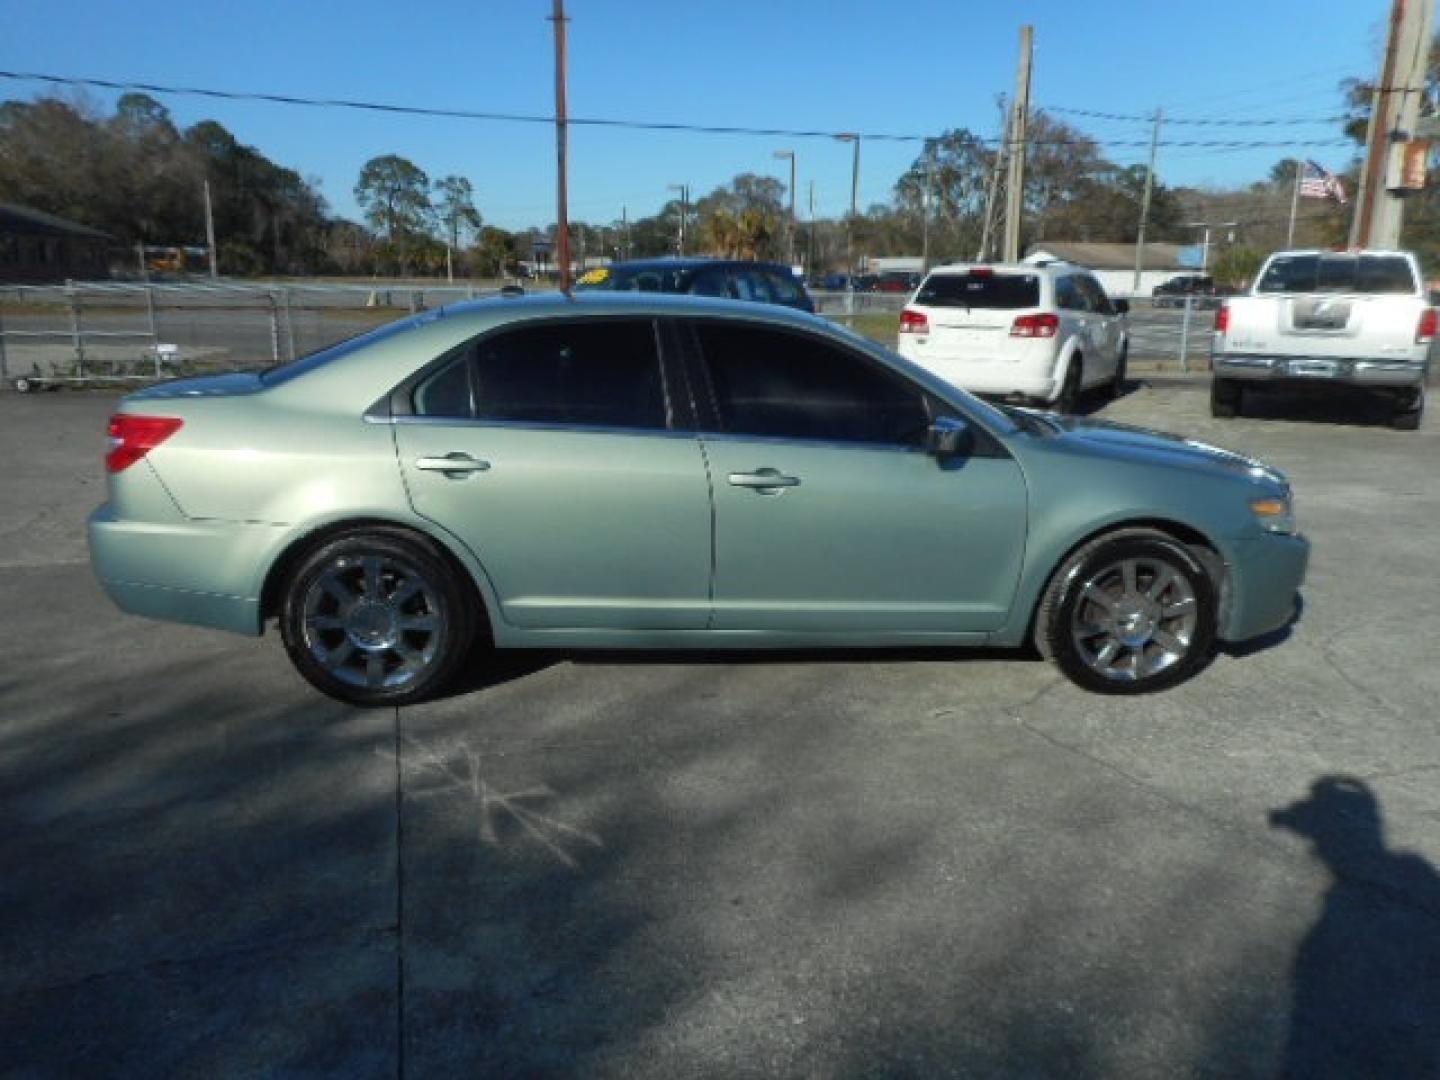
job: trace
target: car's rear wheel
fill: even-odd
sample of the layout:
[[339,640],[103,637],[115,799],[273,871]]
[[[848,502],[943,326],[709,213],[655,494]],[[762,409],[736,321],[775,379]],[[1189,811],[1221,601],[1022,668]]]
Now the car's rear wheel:
[[1183,544],[1160,531],[1132,530],[1102,538],[1082,548],[1056,574],[1037,616],[1037,637],[1043,650],[1075,684],[1102,694],[1137,694],[1169,688],[1188,678],[1209,660],[1216,636],[1216,593],[1213,581],[1199,559]]
[[1416,391],[1408,403],[1400,406],[1390,419],[1391,426],[1397,430],[1414,431],[1420,429],[1425,403],[1425,395],[1423,388]]
[[1080,398],[1083,367],[1083,357],[1077,353],[1071,359],[1064,377],[1061,390],[1054,407],[1057,412],[1067,414],[1076,412]]
[[443,688],[471,647],[476,621],[473,596],[452,566],[428,540],[402,530],[374,527],[343,534],[320,545],[298,564],[286,585],[279,622],[287,653],[300,674],[326,695],[357,705],[400,705],[422,700]]
[[1231,418],[1239,415],[1241,388],[1232,380],[1227,380],[1214,376],[1211,386],[1210,403],[1212,417]]
[[1118,399],[1124,395],[1127,378],[1128,354],[1128,341],[1120,352],[1117,362],[1114,378],[1110,390],[1112,399]]

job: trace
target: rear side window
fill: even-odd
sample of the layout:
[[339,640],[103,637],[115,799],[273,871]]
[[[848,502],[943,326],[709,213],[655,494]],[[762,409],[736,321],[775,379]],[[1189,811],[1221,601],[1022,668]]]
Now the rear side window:
[[799,303],[802,297],[799,289],[793,279],[783,273],[766,272],[765,275],[775,299],[778,303],[791,305]]
[[775,302],[765,275],[757,270],[749,269],[736,269],[731,271],[731,278],[737,299],[766,303]]
[[581,427],[664,429],[669,423],[654,327],[649,320],[619,320],[578,324],[561,324],[526,327],[483,339],[469,348],[463,357],[421,383],[411,398],[416,415],[465,417],[483,420],[552,424]]
[[1038,276],[1031,274],[1012,274],[980,273],[954,274],[931,274],[922,285],[914,302],[923,306],[1010,309],[1030,308],[1039,306],[1040,288]]
[[1277,257],[1271,261],[1257,287],[1259,293],[1335,292],[1369,294],[1414,294],[1418,288],[1408,260],[1398,255],[1305,254]]
[[1065,310],[1085,311],[1089,310],[1089,306],[1076,278],[1072,276],[1065,276],[1055,279],[1055,301],[1058,308]]
[[922,439],[929,417],[922,393],[873,361],[816,337],[761,327],[701,322],[695,326],[708,370],[722,431],[735,434],[846,442],[915,445]]

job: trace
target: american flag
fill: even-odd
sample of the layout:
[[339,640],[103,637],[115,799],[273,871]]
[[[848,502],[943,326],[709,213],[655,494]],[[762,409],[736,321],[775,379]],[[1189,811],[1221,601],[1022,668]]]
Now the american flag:
[[1344,185],[1339,178],[1315,162],[1307,160],[1304,164],[1301,176],[1299,193],[1302,197],[1319,198],[1334,198],[1343,206],[1347,201]]

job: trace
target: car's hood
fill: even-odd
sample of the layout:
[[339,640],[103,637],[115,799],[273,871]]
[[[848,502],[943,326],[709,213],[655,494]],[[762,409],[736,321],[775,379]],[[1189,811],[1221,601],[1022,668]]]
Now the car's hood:
[[1056,429],[1058,437],[1078,449],[1107,456],[1136,459],[1203,470],[1215,470],[1271,482],[1289,490],[1288,480],[1282,472],[1262,462],[1235,452],[1173,434],[1100,420],[1045,413],[1042,418]]

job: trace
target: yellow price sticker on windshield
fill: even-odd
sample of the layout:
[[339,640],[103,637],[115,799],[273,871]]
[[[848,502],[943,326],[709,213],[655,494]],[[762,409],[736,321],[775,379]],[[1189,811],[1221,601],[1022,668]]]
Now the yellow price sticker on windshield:
[[578,279],[577,284],[584,285],[596,285],[601,284],[609,279],[610,271],[606,266],[589,270]]

